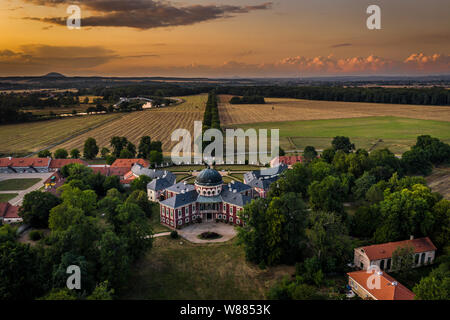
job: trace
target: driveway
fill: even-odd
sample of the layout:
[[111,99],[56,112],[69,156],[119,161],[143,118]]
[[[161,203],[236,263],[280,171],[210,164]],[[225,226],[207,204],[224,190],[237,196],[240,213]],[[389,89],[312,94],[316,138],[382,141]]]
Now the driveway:
[[12,179],[33,179],[38,178],[42,180],[31,187],[25,190],[21,190],[1,191],[0,193],[7,194],[14,193],[18,193],[18,196],[10,200],[9,203],[16,206],[20,206],[22,204],[24,196],[29,193],[33,191],[38,190],[44,186],[44,181],[48,179],[54,172],[48,173],[25,173],[15,174],[17,173],[11,174],[0,174],[0,181]]
[[[237,233],[234,226],[219,222],[220,223],[212,222],[206,223],[198,223],[187,226],[181,229],[177,230],[180,236],[191,242],[196,243],[217,243],[229,241],[235,237]],[[204,240],[197,238],[201,233],[208,232],[214,232],[221,235],[222,237],[218,239],[208,240]]]

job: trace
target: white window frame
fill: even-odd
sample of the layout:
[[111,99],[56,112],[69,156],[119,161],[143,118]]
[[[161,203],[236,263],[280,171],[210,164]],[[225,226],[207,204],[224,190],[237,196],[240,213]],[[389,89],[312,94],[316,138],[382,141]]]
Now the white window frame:
[[185,218],[185,223],[189,223],[189,218]]
[[177,209],[178,218],[180,218],[178,219],[182,218],[182,210],[181,209]]
[[178,221],[178,225],[182,225],[183,223],[182,219],[179,219]]
[[233,222],[233,217],[230,217],[229,220],[231,222]]

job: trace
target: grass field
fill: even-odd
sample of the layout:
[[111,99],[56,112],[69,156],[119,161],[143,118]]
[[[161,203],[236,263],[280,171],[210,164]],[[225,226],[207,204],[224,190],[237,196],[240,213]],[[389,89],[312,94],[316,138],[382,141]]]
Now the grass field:
[[273,122],[305,120],[338,119],[381,116],[391,116],[427,120],[450,121],[450,108],[442,106],[393,105],[389,104],[360,103],[352,102],[336,102],[273,98],[266,98],[266,104],[262,105],[232,105],[228,103],[231,96],[220,96],[219,112],[222,126],[233,126],[237,124],[242,124],[266,122]]
[[0,202],[7,202],[14,198],[19,194],[16,193],[7,193],[9,194],[0,193]]
[[225,299],[245,300],[264,299],[267,291],[270,286],[285,275],[294,274],[294,267],[280,266],[263,270],[246,262],[243,249],[232,242],[220,244],[196,245],[180,239],[174,240],[168,237],[154,239],[154,246],[145,257],[133,267],[127,289],[121,294],[120,299],[147,299],[188,300]]
[[349,136],[355,144],[357,148],[364,148],[368,150],[387,147],[396,153],[402,153],[410,148],[415,142],[418,135],[428,134],[441,139],[446,142],[450,142],[450,122],[442,121],[412,119],[408,118],[385,117],[368,117],[364,118],[337,119],[329,120],[292,121],[280,122],[269,122],[246,124],[237,126],[244,129],[252,128],[259,129],[267,129],[276,128],[280,129],[280,145],[286,150],[302,149],[308,145],[314,146],[318,149],[323,149],[330,146],[332,138],[339,135]]
[[71,117],[66,119],[62,119],[46,121],[42,121],[20,124],[4,125],[0,126],[0,150],[1,154],[17,153],[24,152],[24,153],[31,152],[46,148],[53,144],[73,136],[85,130],[105,123],[118,118],[123,114],[109,114],[107,115],[98,115],[79,117]]
[[171,142],[171,135],[174,130],[179,129],[186,129],[193,133],[194,121],[202,120],[207,98],[207,94],[193,96],[183,97],[184,102],[176,106],[130,113],[125,115],[121,118],[106,124],[59,145],[52,149],[65,148],[69,150],[75,148],[82,148],[86,139],[90,137],[95,138],[100,149],[105,146],[109,147],[110,140],[114,136],[126,136],[128,140],[138,145],[139,141],[142,136],[149,135],[154,140],[162,141],[163,145],[163,151],[170,154],[171,149],[176,143]]
[[38,178],[34,178],[32,179],[11,179],[0,181],[0,191],[16,191],[25,190],[31,187],[40,181],[42,180]]

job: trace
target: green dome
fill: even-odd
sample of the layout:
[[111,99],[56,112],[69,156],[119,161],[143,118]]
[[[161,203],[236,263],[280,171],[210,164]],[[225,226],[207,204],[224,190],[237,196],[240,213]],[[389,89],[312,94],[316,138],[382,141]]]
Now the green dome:
[[209,168],[207,168],[200,172],[196,179],[196,183],[197,185],[206,186],[214,186],[223,184],[223,180],[221,175],[216,170]]

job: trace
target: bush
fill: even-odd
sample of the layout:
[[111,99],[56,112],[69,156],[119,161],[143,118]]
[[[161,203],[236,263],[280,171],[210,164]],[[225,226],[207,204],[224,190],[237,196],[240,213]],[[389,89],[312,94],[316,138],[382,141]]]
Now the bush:
[[37,241],[43,238],[43,232],[38,230],[33,230],[31,231],[30,231],[29,235],[29,239],[33,241]]
[[173,230],[170,234],[170,237],[173,239],[178,239],[179,237],[178,232],[174,230],[174,232]]

